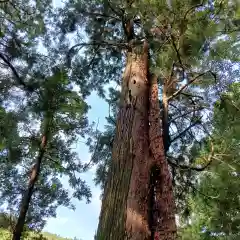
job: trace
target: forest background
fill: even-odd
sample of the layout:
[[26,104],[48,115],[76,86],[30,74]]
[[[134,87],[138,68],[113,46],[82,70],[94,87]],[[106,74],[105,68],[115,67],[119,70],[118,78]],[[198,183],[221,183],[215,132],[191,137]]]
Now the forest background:
[[[54,29],[49,28],[46,35],[42,31],[42,15],[50,14],[53,9],[49,1],[36,1],[36,7],[41,14],[35,16],[37,22],[32,27],[40,31],[27,31],[27,38],[24,34],[25,26],[21,21],[33,21],[32,17],[19,21],[19,15],[10,15],[10,10],[19,10],[20,3],[26,10],[30,1],[9,1],[9,5],[2,9],[8,14],[0,16],[10,21],[1,25],[1,63],[3,67],[1,71],[1,152],[1,188],[2,212],[6,212],[12,216],[14,222],[18,215],[23,188],[26,184],[32,160],[41,150],[36,149],[36,139],[41,137],[34,127],[35,123],[43,131],[53,117],[49,112],[50,104],[48,100],[54,95],[58,100],[54,112],[56,121],[53,125],[50,149],[40,179],[36,188],[39,192],[33,199],[28,212],[27,221],[28,228],[47,231],[71,238],[93,239],[97,226],[101,202],[100,198],[105,179],[105,174],[114,123],[111,114],[115,114],[114,106],[115,102],[114,98],[119,86],[106,80],[103,86],[97,82],[96,86],[90,81],[89,85],[84,81],[88,76],[86,71],[80,91],[87,98],[83,101],[72,91],[80,89],[75,85],[71,85],[67,79],[66,69],[60,63],[65,62],[65,57],[72,43],[67,43],[54,37]],[[180,219],[183,228],[182,239],[190,239],[197,236],[201,239],[215,238],[220,239],[235,239],[239,234],[239,192],[237,188],[239,181],[239,83],[239,47],[239,22],[240,12],[237,2],[221,1],[208,1],[207,5],[211,11],[211,6],[220,23],[220,30],[214,25],[208,27],[204,33],[211,40],[202,45],[203,41],[201,34],[197,36],[200,26],[195,26],[197,38],[192,37],[196,45],[192,48],[197,49],[200,44],[203,52],[199,59],[204,59],[204,53],[210,51],[211,55],[206,58],[201,70],[207,70],[212,62],[211,68],[217,72],[217,76],[210,72],[194,85],[202,90],[200,96],[191,100],[198,102],[199,111],[191,120],[172,130],[172,140],[180,137],[184,144],[179,147],[173,144],[180,153],[185,151],[186,159],[174,159],[174,155],[168,157],[171,167],[176,167],[175,177],[177,201]],[[69,11],[63,11],[61,27],[66,33],[73,31],[71,24],[71,7],[75,8],[75,1],[68,1]],[[192,135],[204,136],[203,132],[214,141],[215,155],[215,163],[202,174],[206,165],[212,153],[209,144],[209,139],[199,139]],[[17,38],[29,39],[18,53]],[[110,69],[108,65],[109,74],[104,77],[121,76],[117,69]],[[108,98],[103,89],[107,92],[109,87],[112,87],[109,102],[104,101],[100,96]],[[59,0],[53,0],[53,7],[65,7]],[[73,68],[76,72],[81,63],[73,59]],[[46,52],[46,48],[51,52],[44,62],[41,58]],[[32,79],[35,86],[26,85],[22,80],[24,76],[30,84]],[[14,37],[14,27],[24,32]],[[168,56],[160,55],[156,61],[162,62]],[[40,89],[38,95],[31,94],[34,87]],[[43,37],[43,46],[36,41],[36,37]],[[85,35],[81,33],[75,40],[85,40]],[[92,201],[86,205],[82,198]],[[13,64],[18,71],[16,73],[9,62]],[[70,120],[64,117],[66,113],[70,114]],[[48,70],[54,62],[56,68]],[[113,51],[113,57],[118,57],[118,53]],[[44,201],[40,201],[45,195],[49,197]],[[220,79],[219,85],[216,84],[216,78]],[[191,127],[193,130],[184,135]],[[197,180],[202,177],[201,185]],[[201,213],[197,219],[195,213]],[[85,103],[92,107],[89,110]],[[192,166],[187,168],[186,162]],[[37,56],[36,49],[41,53]],[[71,75],[73,81],[78,81]],[[171,114],[176,114],[171,108]],[[74,37],[70,33],[68,38]],[[39,83],[33,80],[40,79]],[[221,100],[215,105],[217,99]],[[169,1],[163,3],[169,5]],[[185,5],[193,3],[189,1]],[[60,17],[56,15],[52,19]],[[36,210],[33,206],[39,206]],[[174,118],[170,116],[173,123]],[[99,185],[95,186],[96,181]]]

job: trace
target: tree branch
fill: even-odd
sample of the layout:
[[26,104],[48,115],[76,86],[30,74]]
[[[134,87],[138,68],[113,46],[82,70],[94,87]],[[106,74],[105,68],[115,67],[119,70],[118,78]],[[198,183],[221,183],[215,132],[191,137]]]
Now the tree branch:
[[187,15],[192,11],[199,7],[203,6],[203,0],[201,3],[191,7],[191,8],[188,9],[184,15],[184,20],[186,20]]
[[189,93],[184,93],[182,92],[181,94],[187,97],[195,98],[199,98],[203,100],[204,98],[201,96],[197,95],[193,95]]
[[212,140],[211,142],[211,150],[208,156],[207,160],[207,164],[201,167],[196,167],[185,165],[177,164],[177,163],[170,160],[170,158],[174,158],[172,157],[167,157],[168,163],[173,166],[176,167],[187,170],[192,170],[200,172],[206,169],[212,162],[214,158],[214,146]]
[[112,11],[114,13],[118,16],[122,18],[124,14],[125,11],[123,11],[125,10],[120,8],[121,12],[121,13],[117,11],[116,10],[114,7],[113,8],[109,0],[107,2],[109,7]]
[[[100,135],[99,133],[98,137],[96,133],[97,141],[98,142],[96,142],[92,156],[89,162],[86,164],[85,165],[83,169],[84,169],[85,172],[91,164],[93,161],[94,163],[94,159],[96,155],[97,150],[100,140],[101,133]],[[99,117],[98,120],[96,127],[96,132],[97,132],[99,121]]]
[[83,15],[92,15],[97,17],[108,18],[112,18],[117,20],[119,21],[121,20],[117,17],[110,15],[109,15],[102,13],[97,13],[85,11],[83,8],[81,12]]
[[35,90],[32,87],[27,85],[22,79],[19,75],[14,67],[11,63],[12,62],[8,61],[6,57],[1,53],[0,52],[0,57],[7,65],[12,71],[13,75],[14,75],[16,80],[17,80],[18,84],[22,86],[27,90],[30,92],[32,92]]
[[167,159],[169,164],[173,166],[174,167],[180,168],[184,170],[191,170],[195,171],[200,172],[206,169],[211,163],[212,162],[208,162],[205,166],[201,167],[197,168],[199,167],[193,167],[191,166],[178,164],[174,162],[168,158]]
[[197,120],[191,124],[184,130],[178,135],[170,141],[171,143],[175,141],[182,136],[189,130],[196,125],[200,123],[200,119]]
[[174,118],[170,120],[170,123],[175,121],[179,118],[187,116],[187,115],[192,113],[196,111],[199,111],[205,108],[201,107],[203,106],[200,107],[196,109],[194,109],[190,111],[188,111],[183,114],[179,116],[177,116]]
[[179,54],[179,50],[178,50],[174,40],[174,38],[171,34],[171,41],[175,51],[176,51],[177,56],[178,60],[183,72],[182,75],[183,80],[185,77],[185,69],[182,62],[180,52]]
[[206,74],[206,73],[210,73],[216,80],[216,74],[210,71],[206,71],[206,72],[200,74],[194,78],[189,81],[188,83],[183,86],[177,91],[170,96],[169,96],[168,100],[170,100],[178,95],[191,84],[195,81],[200,77]]
[[61,168],[65,170],[67,173],[68,169],[67,168],[61,165],[58,161],[54,159],[50,156],[49,155],[45,155],[45,159],[46,158],[56,164]]
[[80,43],[76,44],[70,48],[68,52],[66,57],[67,59],[67,63],[70,68],[71,64],[71,58],[74,52],[74,49],[78,47],[80,47],[79,51],[80,50],[84,47],[89,46],[97,46],[99,47],[103,45],[106,46],[114,46],[125,49],[127,48],[128,44],[124,42],[107,41],[91,41],[93,42],[85,43]]
[[109,107],[108,112],[109,110],[109,114],[108,118],[111,120],[114,125],[116,125],[116,122],[111,115],[111,104],[109,100]]

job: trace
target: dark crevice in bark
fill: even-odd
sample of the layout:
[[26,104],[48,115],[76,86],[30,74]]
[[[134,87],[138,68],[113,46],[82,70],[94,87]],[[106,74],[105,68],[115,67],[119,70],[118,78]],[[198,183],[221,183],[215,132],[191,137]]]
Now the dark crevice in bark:
[[149,220],[148,222],[151,233],[151,235],[150,240],[154,240],[154,235],[153,222],[154,218],[153,220],[153,216],[152,212],[153,214],[154,198],[154,174],[151,168],[150,172],[150,176],[149,193],[149,204],[148,208],[149,212],[148,215],[149,213]]
[[169,119],[168,112],[169,110],[168,105],[168,101],[166,92],[164,90],[163,94],[162,109],[163,107],[162,116],[162,121],[163,135],[163,139],[164,149],[165,153],[167,153],[169,149],[171,142],[169,130]]
[[151,235],[150,240],[154,240],[155,238],[155,236],[156,228],[158,224],[159,210],[157,207],[156,202],[157,202],[156,195],[156,184],[159,184],[160,173],[160,169],[155,165],[151,168],[150,172],[150,176],[149,193],[149,222],[148,222],[151,233]]

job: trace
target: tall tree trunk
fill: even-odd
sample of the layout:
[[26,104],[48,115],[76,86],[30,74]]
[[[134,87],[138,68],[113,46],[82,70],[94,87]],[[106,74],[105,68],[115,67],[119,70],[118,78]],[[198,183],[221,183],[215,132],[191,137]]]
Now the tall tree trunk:
[[[163,144],[161,135],[156,133],[160,131],[160,123],[154,123],[159,120],[159,105],[156,109],[155,88],[150,86],[148,67],[148,45],[145,41],[143,48],[139,52],[139,46],[128,51],[126,68],[124,73],[122,87],[122,95],[118,117],[112,155],[112,160],[107,183],[104,192],[96,240],[129,240],[174,239],[176,230],[174,215],[174,208],[170,177],[167,164],[165,160]],[[158,212],[157,219],[155,216],[153,208],[157,208]],[[150,89],[155,91],[149,99]],[[154,168],[159,168],[158,175],[155,174]],[[149,107],[152,109],[149,116]],[[157,184],[159,178],[161,181]]]
[[151,180],[152,186],[151,186],[153,193],[151,194],[152,202],[152,226],[151,224],[152,232],[152,239],[157,240],[172,240],[176,239],[176,234],[175,209],[175,205],[172,186],[172,181],[170,173],[167,162],[165,156],[165,151],[163,141],[163,135],[164,131],[162,128],[162,122],[160,118],[160,111],[158,94],[158,90],[157,77],[153,75],[151,79],[151,84],[149,98],[150,105],[149,118],[149,132],[150,150],[153,157],[151,168]]
[[44,123],[44,129],[41,141],[41,143],[36,162],[32,168],[29,182],[28,186],[23,196],[19,215],[14,231],[13,235],[12,240],[20,240],[23,231],[27,213],[34,190],[34,187],[37,181],[40,171],[41,163],[44,156],[45,151],[49,136],[49,130],[51,119],[51,117],[46,116]]

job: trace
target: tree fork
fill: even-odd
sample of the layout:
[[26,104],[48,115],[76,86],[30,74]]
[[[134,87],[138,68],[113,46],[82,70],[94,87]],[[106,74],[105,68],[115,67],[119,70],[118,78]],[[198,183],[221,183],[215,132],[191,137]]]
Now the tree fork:
[[[157,106],[156,103],[158,99],[157,85],[151,83],[148,70],[149,55],[148,52],[148,44],[145,42],[141,50],[134,48],[129,49],[125,71],[123,76],[121,104],[117,120],[116,132],[113,147],[111,166],[109,170],[109,174],[104,193],[96,238],[98,240],[141,240],[162,239],[175,239],[176,228],[174,214],[174,205],[171,178],[165,156],[162,139],[160,122],[156,123],[155,121],[160,121],[159,101]],[[154,178],[150,179],[152,168],[155,164],[159,174],[155,174]],[[157,220],[153,217],[152,206],[160,213]],[[130,106],[127,97],[130,89],[133,94]],[[151,191],[150,184],[151,180],[154,185],[154,191]],[[150,204],[153,194],[158,198]]]

